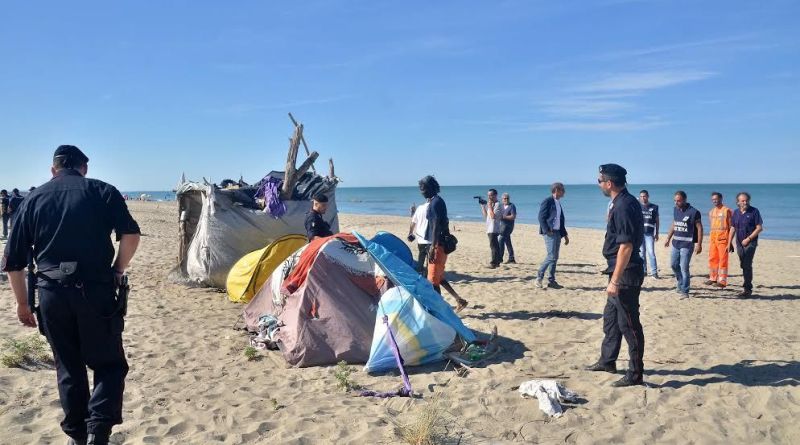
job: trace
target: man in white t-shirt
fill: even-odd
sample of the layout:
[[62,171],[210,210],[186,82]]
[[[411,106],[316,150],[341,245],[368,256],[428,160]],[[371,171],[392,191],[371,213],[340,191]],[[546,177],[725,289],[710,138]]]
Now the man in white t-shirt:
[[428,202],[425,202],[414,210],[412,210],[412,218],[408,238],[409,242],[417,241],[418,249],[417,271],[421,274],[426,270],[426,265],[427,253],[431,242],[425,238],[428,224],[427,216]]
[[502,215],[502,210],[501,205],[497,199],[497,191],[492,188],[487,191],[487,203],[479,203],[482,213],[486,221],[486,230],[489,240],[491,255],[489,266],[491,268],[497,268],[500,264],[502,260],[499,243],[499,236],[501,232],[500,227]]

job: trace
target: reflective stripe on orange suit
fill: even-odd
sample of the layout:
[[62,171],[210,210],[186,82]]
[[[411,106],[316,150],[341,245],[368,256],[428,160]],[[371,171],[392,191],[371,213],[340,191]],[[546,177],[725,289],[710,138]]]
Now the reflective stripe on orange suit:
[[728,273],[729,254],[728,250],[729,244],[729,230],[731,226],[732,214],[732,210],[724,206],[718,209],[714,206],[709,213],[710,225],[711,229],[709,243],[709,279],[718,283],[723,286],[727,285]]

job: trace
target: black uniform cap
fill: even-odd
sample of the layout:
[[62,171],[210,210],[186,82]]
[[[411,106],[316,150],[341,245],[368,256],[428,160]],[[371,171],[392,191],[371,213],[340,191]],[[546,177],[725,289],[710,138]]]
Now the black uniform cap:
[[63,158],[63,164],[65,168],[73,168],[88,163],[89,159],[78,147],[71,145],[60,145],[55,151],[53,157],[55,163],[57,158]]
[[622,177],[626,176],[627,172],[624,168],[619,165],[615,164],[604,164],[599,167],[599,173],[613,177]]
[[328,197],[325,195],[321,193],[317,193],[319,194],[314,195],[312,199],[320,203],[327,203],[328,201]]
[[599,166],[599,173],[613,180],[613,182],[619,186],[623,186],[627,183],[626,176],[627,172],[625,168],[617,164],[604,164]]

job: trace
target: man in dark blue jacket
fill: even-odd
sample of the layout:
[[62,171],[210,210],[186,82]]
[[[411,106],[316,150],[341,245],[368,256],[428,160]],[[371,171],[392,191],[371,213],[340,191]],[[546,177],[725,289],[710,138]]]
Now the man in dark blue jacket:
[[[569,238],[565,226],[565,219],[563,210],[561,206],[560,199],[565,195],[565,189],[563,183],[557,182],[551,186],[551,196],[547,198],[541,203],[538,217],[540,228],[540,232],[543,236],[547,253],[546,257],[539,267],[535,286],[541,288],[549,288],[560,289],[564,287],[557,283],[555,276],[556,266],[559,256],[561,240],[564,237],[564,244],[569,245]],[[549,268],[548,283],[545,287],[543,283],[545,273]]]
[[611,198],[603,247],[603,255],[607,261],[607,268],[603,273],[609,275],[606,291],[606,303],[603,315],[603,326],[604,338],[601,345],[600,360],[586,368],[589,371],[616,373],[616,364],[623,336],[628,344],[629,360],[629,368],[624,377],[611,385],[615,387],[625,387],[643,384],[643,355],[645,344],[643,329],[639,318],[640,310],[639,298],[644,277],[643,258],[634,252],[644,241],[644,221],[640,203],[627,191],[627,170],[616,164],[604,164],[599,167],[598,186],[604,195]]
[[18,210],[21,206],[24,199],[17,188],[14,188],[8,200],[8,204],[7,211],[10,216],[9,223],[9,231],[13,228],[15,216],[18,212]]
[[[113,426],[122,423],[124,382],[129,369],[122,343],[126,300],[124,294],[118,293],[126,278],[125,272],[138,246],[141,232],[117,189],[102,181],[86,178],[89,159],[78,147],[63,144],[55,150],[51,171],[53,178],[29,194],[15,211],[13,227],[3,255],[2,270],[6,272],[17,303],[17,317],[24,326],[41,328],[53,351],[60,399],[65,416],[60,426],[70,438],[69,444],[107,445]],[[29,263],[31,253],[35,261],[35,272],[38,300],[29,293],[23,270]],[[115,251],[111,236],[113,230],[120,247]],[[89,384],[87,367],[93,370],[93,386]]]

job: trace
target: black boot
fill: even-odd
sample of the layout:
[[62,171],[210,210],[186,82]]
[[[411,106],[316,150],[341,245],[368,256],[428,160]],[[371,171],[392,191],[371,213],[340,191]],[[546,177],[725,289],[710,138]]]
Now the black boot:
[[643,378],[635,379],[631,378],[630,376],[626,375],[621,379],[611,384],[612,387],[625,387],[643,385]]
[[616,364],[614,363],[607,365],[601,364],[599,361],[587,367],[586,366],[585,370],[590,371],[595,371],[595,372],[599,371],[612,373],[616,373],[617,369],[616,368]]

